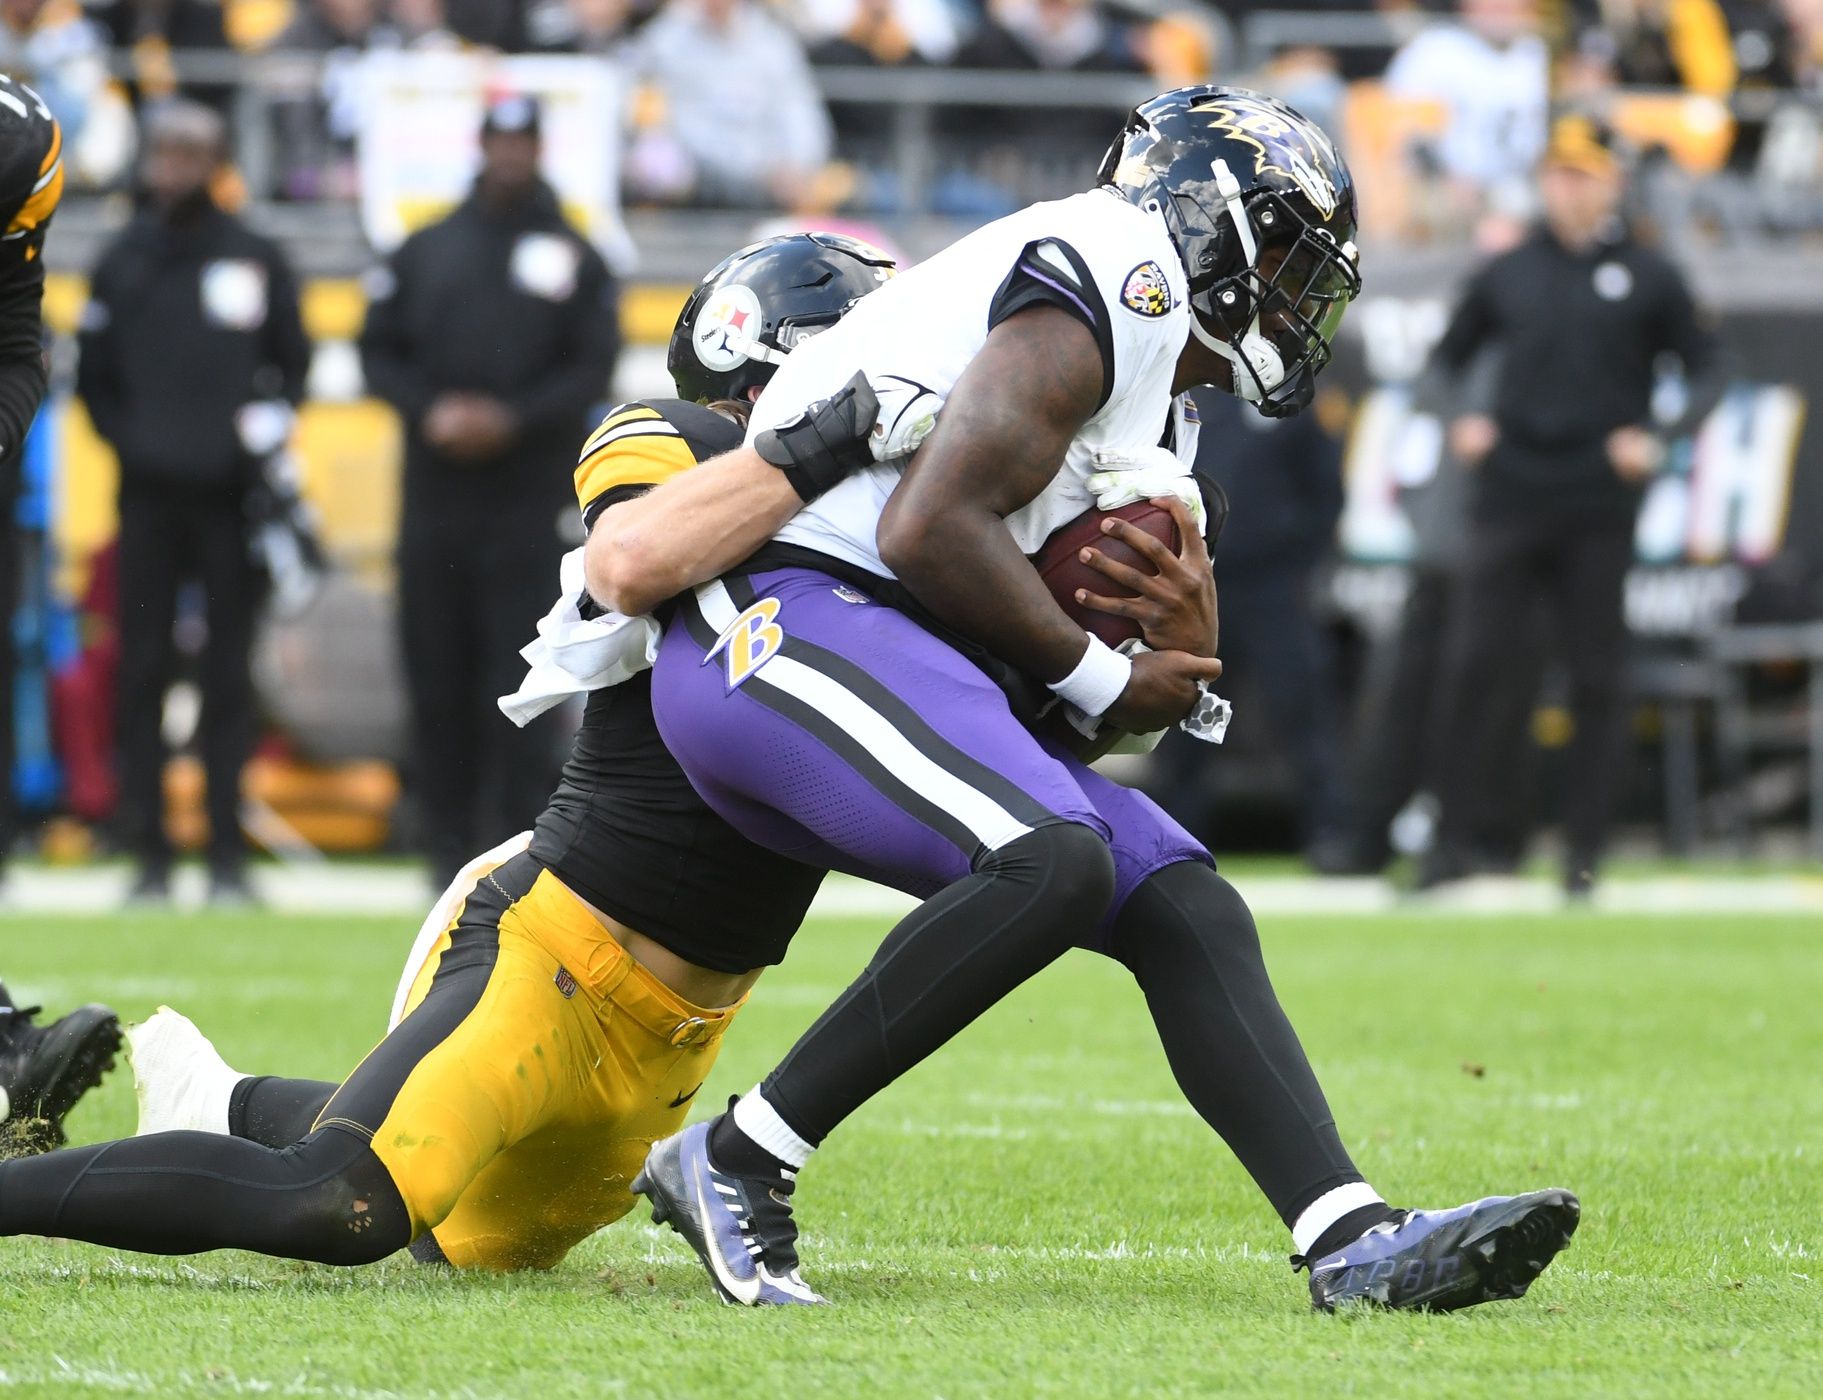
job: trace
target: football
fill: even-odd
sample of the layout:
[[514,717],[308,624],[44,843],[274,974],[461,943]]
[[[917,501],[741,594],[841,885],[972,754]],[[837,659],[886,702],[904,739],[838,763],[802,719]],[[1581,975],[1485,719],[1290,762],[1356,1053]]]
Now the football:
[[1061,527],[1049,537],[1032,561],[1060,608],[1086,630],[1114,648],[1141,635],[1138,623],[1087,607],[1075,599],[1079,588],[1105,597],[1134,596],[1097,569],[1081,561],[1078,554],[1086,546],[1093,546],[1110,558],[1150,575],[1156,572],[1150,561],[1124,542],[1101,533],[1101,522],[1109,515],[1118,516],[1177,551],[1181,545],[1176,523],[1169,511],[1149,501],[1140,501],[1108,512],[1092,509]]

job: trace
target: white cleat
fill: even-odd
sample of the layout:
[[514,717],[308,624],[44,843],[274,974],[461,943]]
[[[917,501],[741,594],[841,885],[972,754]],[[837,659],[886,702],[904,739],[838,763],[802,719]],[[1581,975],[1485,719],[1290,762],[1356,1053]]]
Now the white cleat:
[[173,1131],[199,1131],[225,1135],[229,1132],[228,1111],[232,1091],[243,1075],[229,1066],[191,1020],[167,1006],[161,1006],[145,1022],[125,1028],[139,1109],[136,1135]]

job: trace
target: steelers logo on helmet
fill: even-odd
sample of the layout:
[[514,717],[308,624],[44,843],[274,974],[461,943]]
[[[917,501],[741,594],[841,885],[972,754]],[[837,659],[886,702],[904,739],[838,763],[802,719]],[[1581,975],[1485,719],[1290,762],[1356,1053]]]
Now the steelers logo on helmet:
[[1164,272],[1157,262],[1149,260],[1132,269],[1124,280],[1120,300],[1124,306],[1142,316],[1149,318],[1163,317],[1171,311],[1176,303]]
[[758,343],[764,319],[761,303],[751,287],[731,283],[716,290],[699,316],[692,335],[692,344],[697,359],[711,371],[726,372],[741,366],[751,357],[751,347]]

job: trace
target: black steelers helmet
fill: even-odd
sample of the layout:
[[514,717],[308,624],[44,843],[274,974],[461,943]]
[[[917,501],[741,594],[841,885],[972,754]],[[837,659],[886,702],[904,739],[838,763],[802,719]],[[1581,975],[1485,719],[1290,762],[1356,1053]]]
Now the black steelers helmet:
[[1232,391],[1270,417],[1290,416],[1308,404],[1346,306],[1360,291],[1353,178],[1326,133],[1287,104],[1245,89],[1200,84],[1167,92],[1137,107],[1105,157],[1098,178],[1135,204],[1160,213],[1187,268],[1193,336],[1232,365]]
[[895,262],[885,251],[857,239],[828,233],[799,233],[772,238],[743,248],[713,268],[691,294],[680,313],[669,344],[667,365],[680,397],[700,402],[745,398],[750,388],[764,384],[794,345],[837,322],[857,300],[897,273]]

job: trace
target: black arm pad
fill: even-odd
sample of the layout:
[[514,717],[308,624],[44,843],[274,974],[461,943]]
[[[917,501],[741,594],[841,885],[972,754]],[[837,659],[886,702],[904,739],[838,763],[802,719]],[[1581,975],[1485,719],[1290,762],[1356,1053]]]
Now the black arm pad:
[[798,496],[808,504],[857,468],[873,464],[869,436],[879,414],[879,403],[863,372],[857,372],[835,396],[814,402],[796,418],[776,428],[764,430],[755,437],[753,446],[763,459],[780,469]]

